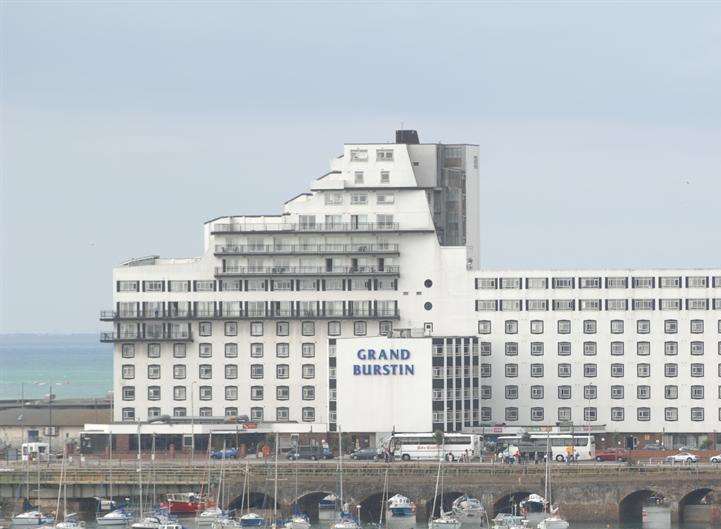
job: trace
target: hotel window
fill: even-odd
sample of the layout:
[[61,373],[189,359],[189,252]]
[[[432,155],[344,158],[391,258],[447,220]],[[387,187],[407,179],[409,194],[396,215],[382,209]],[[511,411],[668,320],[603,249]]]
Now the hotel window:
[[572,414],[571,413],[571,408],[569,407],[559,407],[558,410],[558,420],[564,422],[571,421]]
[[483,378],[490,378],[491,376],[491,364],[483,363],[484,364],[480,364],[480,376]]
[[544,322],[541,320],[532,320],[530,323],[530,330],[531,334],[542,334],[544,331]]
[[691,377],[697,378],[699,377],[703,377],[704,375],[704,364],[696,363],[692,363],[690,367],[690,371]]
[[394,225],[394,216],[391,214],[377,214],[376,219],[377,227],[381,229],[392,229]]
[[[335,402],[337,399],[337,389],[333,388],[330,388],[328,392],[328,397],[329,401]],[[435,394],[435,389],[434,392]]]
[[557,387],[558,393],[558,399],[564,400],[571,399],[572,395],[572,390],[571,386],[567,385],[562,385]]
[[159,407],[149,407],[147,411],[149,421],[150,420],[155,419],[161,416],[161,411]]
[[343,203],[343,194],[339,192],[328,192],[328,191],[324,193],[324,197],[325,205],[339,205]]
[[678,354],[678,342],[672,341],[668,341],[664,343],[664,351],[665,355],[670,356],[674,356]]
[[237,336],[238,332],[238,323],[236,322],[225,322],[224,328],[225,334],[225,336]]
[[674,334],[678,332],[678,324],[677,320],[665,320],[664,323],[664,332],[667,334]]
[[135,409],[133,408],[125,407],[127,408],[122,408],[122,420],[125,421],[134,421],[135,419]]
[[571,343],[569,342],[558,342],[558,355],[561,356],[567,356],[571,355]]
[[708,299],[686,299],[686,306],[687,310],[708,310]]
[[583,347],[583,352],[584,356],[595,356],[597,353],[597,346],[596,342],[584,342]]
[[666,363],[664,366],[664,371],[665,377],[677,377],[678,375],[678,364],[672,363]]
[[620,385],[612,385],[610,389],[611,400],[612,399],[616,400],[623,399],[624,397],[625,391],[624,386]]
[[518,343],[516,342],[506,342],[505,345],[505,355],[508,356],[517,356],[518,354]]
[[704,332],[704,320],[691,320],[690,325],[690,332],[693,334],[700,334]]
[[659,288],[681,288],[681,276],[671,276],[669,277],[659,277]]
[[150,343],[148,344],[147,345],[147,354],[148,358],[156,358],[160,357],[161,349],[161,348],[159,343]]
[[650,332],[650,321],[648,320],[638,320],[637,323],[637,333],[640,334],[649,334]]
[[365,321],[355,321],[353,325],[354,325],[354,335],[357,336],[365,336],[367,333],[367,325]]
[[563,299],[559,300],[553,300],[552,307],[554,311],[571,311],[575,310],[575,300],[571,299]]
[[379,324],[379,335],[382,336],[390,336],[392,332],[392,321],[380,321]]
[[606,288],[611,289],[616,288],[620,289],[624,289],[628,288],[628,278],[624,277],[606,277]]
[[624,311],[628,310],[628,300],[624,299],[607,299],[605,305],[606,303],[606,311]]
[[185,386],[174,386],[173,391],[173,399],[176,401],[182,401],[186,400],[187,396],[187,391]]
[[579,311],[600,311],[602,307],[602,301],[599,299],[585,299],[583,300],[579,300]]
[[518,408],[514,407],[506,407],[505,410],[505,420],[510,422],[513,421],[518,421]]
[[655,282],[653,277],[632,277],[632,288],[654,288]]
[[122,281],[117,281],[117,292],[139,292],[139,285],[137,281],[126,281],[120,280]]
[[575,278],[571,277],[553,277],[552,280],[552,288],[557,289],[571,289],[575,288]]
[[199,410],[199,417],[211,417],[212,415],[212,408],[210,407],[200,407]]
[[391,193],[384,193],[378,192],[376,195],[376,203],[379,205],[387,205],[395,203],[395,194]]
[[505,376],[508,378],[513,378],[518,376],[518,365],[516,364],[505,364]]
[[622,320],[611,320],[610,325],[610,330],[611,334],[623,334],[624,332],[624,321]]
[[195,283],[195,292],[208,292],[215,291],[215,280],[196,280]]
[[700,385],[692,385],[690,389],[691,389],[690,394],[691,399],[697,400],[705,398],[704,397],[704,386]]
[[212,357],[212,344],[208,343],[200,343],[199,346],[199,357],[203,358],[207,358]]
[[646,385],[640,385],[638,386],[637,387],[637,399],[644,400],[650,399],[651,397],[651,390],[650,386]]
[[[259,279],[249,279],[246,283],[246,291],[266,291],[266,281]],[[248,307],[248,315],[253,316],[263,316],[265,311],[265,306],[264,302],[249,302]]]
[[236,358],[238,355],[238,344],[236,343],[226,343],[224,346],[224,354],[226,358]]
[[565,378],[567,378],[571,376],[571,364],[565,363],[561,363],[563,364],[558,364],[557,368],[558,370],[558,377]]
[[659,310],[682,310],[682,299],[659,299]]
[[643,341],[641,342],[637,342],[637,355],[640,356],[648,356],[650,355],[651,347],[650,342],[647,342]]
[[250,391],[250,398],[251,400],[256,401],[263,400],[264,396],[264,388],[261,386],[251,386]]
[[233,280],[221,280],[220,285],[220,291],[242,291],[242,284],[241,280],[231,279]]
[[251,364],[250,369],[250,377],[253,379],[262,379],[264,376],[263,365],[261,364]]
[[540,385],[532,385],[530,391],[530,395],[531,399],[543,399],[544,395],[544,387]]
[[198,324],[199,328],[199,336],[207,337],[208,336],[212,336],[212,322],[201,322]]
[[315,366],[312,364],[303,364],[302,367],[302,378],[307,379],[311,379],[315,378]]
[[481,277],[475,279],[475,288],[479,290],[489,290],[497,288],[497,278],[485,278]]
[[203,364],[199,365],[199,378],[204,379],[211,379],[212,377],[212,366],[207,364]]
[[287,422],[289,419],[289,408],[285,407],[280,407],[276,408],[276,420],[280,422]]
[[601,288],[601,277],[580,277],[579,280],[579,288],[583,289],[586,288],[597,289]]
[[302,389],[302,400],[309,401],[315,400],[315,387],[313,386],[303,386]]
[[517,312],[522,310],[522,300],[515,300],[505,299],[500,301],[500,310],[503,311]]
[[280,321],[276,323],[276,335],[279,336],[288,336],[289,334],[289,329],[290,325],[289,322],[285,321]]
[[135,387],[133,386],[126,386],[122,387],[122,400],[126,401],[130,401],[135,400]]
[[161,369],[160,365],[154,364],[152,364],[147,366],[147,378],[150,379],[159,379],[161,376]]
[[319,282],[318,280],[308,279],[301,279],[297,281],[297,291],[317,291]]
[[289,400],[290,393],[289,388],[288,386],[277,386],[276,389],[276,399],[279,400]]
[[548,289],[548,278],[526,278],[526,289]]
[[279,379],[288,379],[289,377],[289,365],[287,364],[280,364],[276,365],[276,378]]
[[481,386],[480,391],[480,398],[483,400],[490,400],[492,397],[492,388],[489,386]]
[[615,407],[611,408],[611,420],[614,421],[623,421],[625,417],[624,408],[620,407]]
[[539,363],[535,363],[530,365],[530,376],[534,378],[544,377],[544,365]]
[[597,375],[597,365],[595,364],[590,363],[588,364],[584,364],[584,377],[591,378],[596,377]]
[[185,407],[177,407],[173,408],[173,416],[176,417],[186,417],[187,415],[187,411]]
[[305,422],[313,422],[315,419],[315,409],[312,407],[303,407],[302,410],[302,420]]
[[164,291],[164,281],[150,280],[148,281],[143,281],[143,292],[160,292]]
[[542,342],[531,342],[530,347],[531,355],[534,356],[542,356],[544,353],[544,343]]
[[518,398],[518,386],[516,385],[509,385],[505,386],[505,398],[508,399],[513,400]]
[[368,203],[368,195],[365,193],[352,193],[351,196],[351,205],[367,205]]
[[490,311],[494,312],[498,310],[498,302],[495,300],[476,300],[475,307],[477,312],[486,311]]
[[362,171],[355,171],[354,174],[354,183],[357,184],[363,184],[364,182],[364,172]]
[[715,288],[721,287],[721,276],[714,276],[713,279],[712,286]]
[[690,351],[691,355],[703,355],[704,353],[704,342],[698,341],[693,341],[690,345]]
[[674,400],[678,398],[678,386],[674,385],[666,385],[664,388],[664,395],[665,399]]
[[542,299],[533,299],[531,300],[526,300],[526,311],[548,311],[548,300]]
[[637,376],[643,378],[649,377],[650,375],[650,364],[643,363],[639,363],[638,365],[637,363]]
[[589,422],[593,422],[597,421],[597,408],[595,407],[585,407],[584,410],[584,421]]
[[584,388],[584,399],[587,400],[593,400],[597,399],[597,386],[593,385],[585,385]]
[[544,417],[544,408],[540,407],[532,407],[531,410],[531,421],[542,421]]
[[481,334],[490,334],[491,332],[491,322],[487,320],[480,320],[482,321],[478,321],[478,333]]
[[253,421],[263,421],[264,414],[263,409],[264,408],[258,407],[252,407],[250,410],[250,419]]
[[380,171],[380,179],[381,183],[390,183],[390,171],[385,170],[381,170],[383,171]]
[[186,377],[186,366],[184,365],[177,364],[173,366],[173,378],[176,379],[185,379]]
[[328,324],[328,335],[331,336],[339,336],[341,333],[341,322],[337,321],[329,321]]
[[224,369],[225,373],[225,378],[228,379],[237,379],[238,377],[238,366],[234,364],[226,364]]
[[510,277],[512,278],[500,278],[500,289],[521,289],[521,278],[516,278]]
[[691,408],[691,421],[698,422],[703,421],[704,419],[704,408],[698,407],[694,407],[696,408]]
[[121,356],[124,358],[133,358],[135,355],[135,348],[134,344],[122,344],[121,349]]
[[376,160],[379,161],[393,161],[393,150],[391,149],[377,149],[376,152]]
[[557,324],[557,330],[558,334],[570,334],[571,332],[571,321],[569,320],[559,320]]
[[595,334],[597,331],[597,324],[596,320],[584,320],[583,323],[583,330],[584,334]]
[[264,356],[264,347],[263,343],[251,343],[250,346],[250,356],[253,358],[260,358]]
[[492,419],[492,411],[490,407],[482,407],[481,410],[480,420],[486,422],[490,422]]
[[671,421],[671,422],[679,420],[678,419],[678,408],[674,407],[667,407],[664,411],[664,416],[666,421]]
[[616,341],[617,342],[611,342],[610,349],[610,354],[613,356],[620,356],[624,355],[624,342],[620,342]]
[[238,387],[236,386],[226,386],[224,389],[225,400],[234,401],[232,400],[237,400],[238,396]]
[[122,372],[122,379],[134,379],[135,377],[135,366],[133,365],[122,365],[121,374]]
[[686,286],[689,288],[708,288],[709,283],[708,282],[708,277],[704,276],[690,276],[686,278]]
[[199,389],[199,395],[200,400],[212,400],[212,387],[210,386],[200,386]]
[[253,336],[263,336],[263,322],[251,322],[250,325],[250,335]]
[[632,299],[632,309],[640,311],[650,311],[654,310],[655,306],[655,299]]
[[276,346],[276,357],[281,358],[285,358],[289,357],[289,344],[287,343],[277,343]]
[[622,364],[611,364],[611,377],[616,378],[620,378],[624,377],[624,365]]

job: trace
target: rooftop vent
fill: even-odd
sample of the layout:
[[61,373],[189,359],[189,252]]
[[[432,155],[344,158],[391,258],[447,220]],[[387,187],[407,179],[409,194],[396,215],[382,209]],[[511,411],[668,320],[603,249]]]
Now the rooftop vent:
[[395,143],[400,144],[420,144],[418,134],[416,130],[396,130],[395,137]]

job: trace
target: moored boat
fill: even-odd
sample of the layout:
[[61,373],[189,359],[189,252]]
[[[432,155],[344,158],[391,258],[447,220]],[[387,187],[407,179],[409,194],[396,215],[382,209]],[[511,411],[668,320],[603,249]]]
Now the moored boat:
[[335,519],[335,514],[337,510],[338,506],[338,497],[334,494],[329,494],[320,500],[318,504],[318,513],[319,521],[330,521]]
[[396,494],[387,500],[386,505],[386,526],[390,529],[413,529],[416,525],[416,511],[415,504],[406,497],[399,494]]
[[185,493],[175,493],[166,495],[166,501],[161,503],[161,507],[167,509],[170,514],[195,514],[208,508],[215,504],[207,498],[192,492]]
[[462,524],[463,523],[450,513],[442,512],[440,516],[434,519],[429,522],[429,529],[460,529]]
[[96,517],[96,523],[100,526],[127,526],[130,522],[133,516],[123,508],[118,508],[104,515]]
[[24,512],[13,517],[11,522],[13,526],[37,526],[51,524],[54,522],[54,518],[46,515],[36,510]]
[[285,529],[310,529],[311,525],[308,516],[304,514],[298,513],[292,516],[284,525]]
[[240,519],[240,523],[241,527],[259,527],[264,525],[264,518],[256,513],[251,512],[241,516]]
[[462,495],[454,500],[451,509],[454,517],[465,527],[479,527],[484,524],[486,517],[486,511],[481,501],[467,495]]
[[507,513],[500,513],[492,520],[491,529],[525,529],[528,523],[527,520],[520,516]]

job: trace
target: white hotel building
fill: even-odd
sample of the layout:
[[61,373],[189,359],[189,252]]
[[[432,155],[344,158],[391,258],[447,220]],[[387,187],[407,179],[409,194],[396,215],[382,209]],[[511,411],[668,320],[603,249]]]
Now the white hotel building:
[[479,194],[478,145],[419,144],[415,131],[397,131],[395,143],[346,144],[341,155],[331,161],[330,171],[312,182],[310,190],[287,201],[279,215],[219,217],[203,224],[204,255],[190,259],[141,258],[119,265],[113,272],[114,307],[100,316],[113,327],[101,340],[114,343],[114,424],[105,427],[116,433],[134,432],[134,423],[169,414],[172,423],[153,426],[160,433],[200,434],[223,427],[225,416],[246,415],[263,431],[324,432],[338,428],[351,432],[425,431],[436,429],[495,433],[555,426],[624,436],[665,435],[664,442],[691,445],[721,430],[721,269],[559,270],[479,270]]

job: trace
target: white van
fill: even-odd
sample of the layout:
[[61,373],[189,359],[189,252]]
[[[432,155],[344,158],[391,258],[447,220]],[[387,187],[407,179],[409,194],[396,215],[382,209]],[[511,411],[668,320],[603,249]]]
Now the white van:
[[48,461],[49,455],[49,444],[42,442],[32,442],[30,443],[23,443],[21,448],[22,458],[23,461]]

